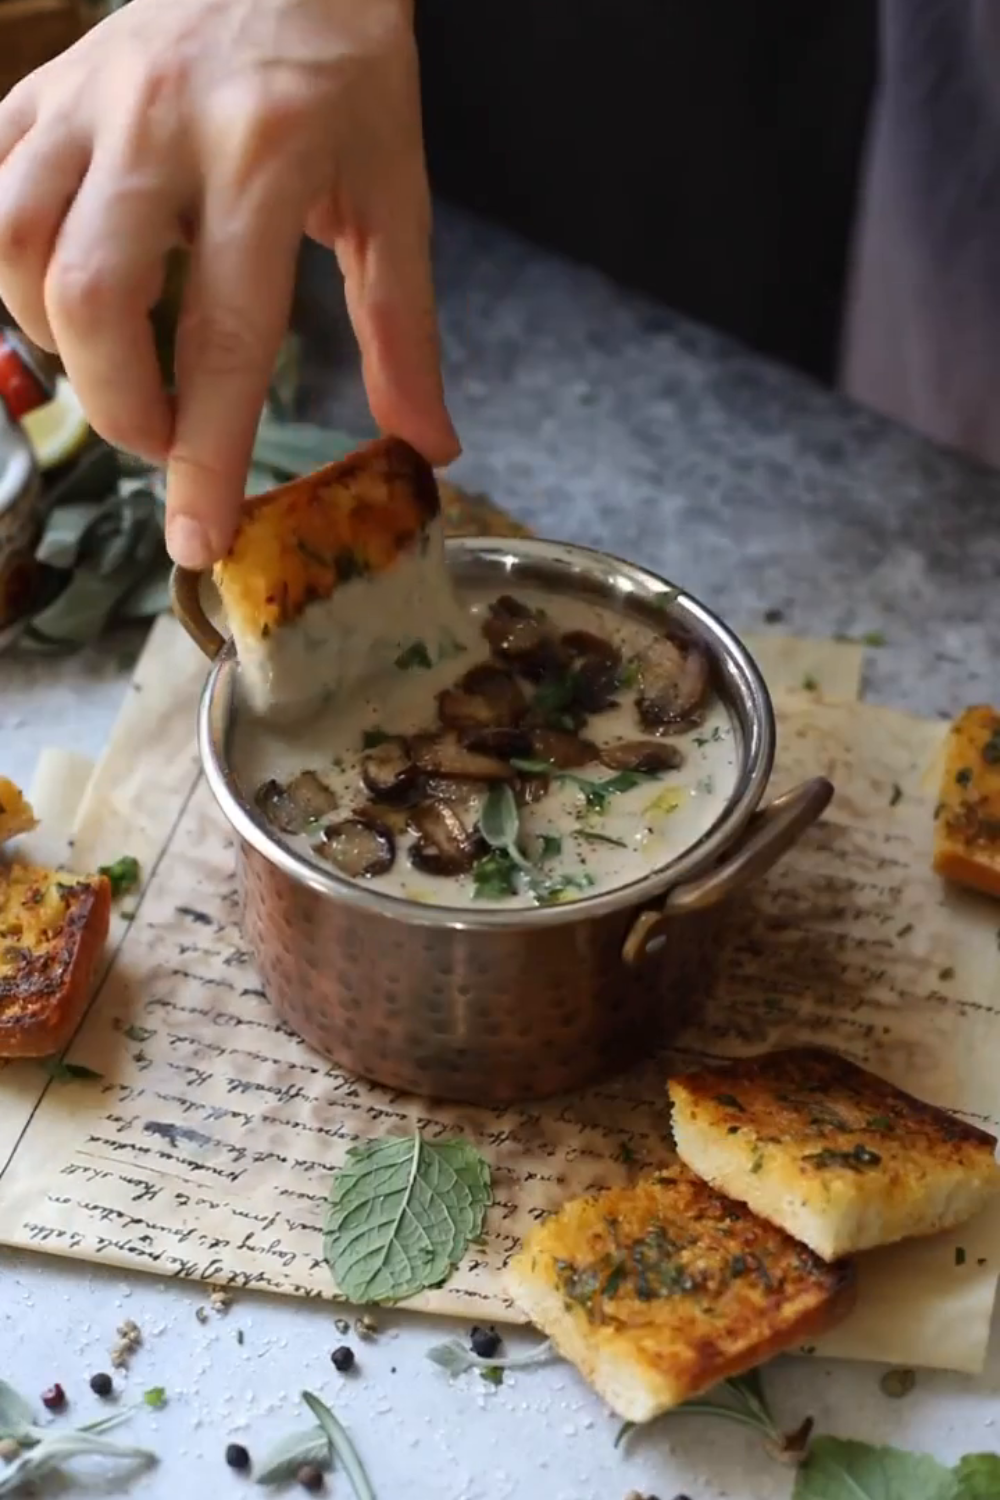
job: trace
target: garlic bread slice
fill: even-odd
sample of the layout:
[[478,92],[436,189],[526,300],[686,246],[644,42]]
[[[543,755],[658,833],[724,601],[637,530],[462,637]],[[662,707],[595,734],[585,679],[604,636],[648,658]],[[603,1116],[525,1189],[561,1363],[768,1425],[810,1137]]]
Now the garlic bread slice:
[[977,1213],[1000,1187],[1000,1171],[994,1159],[996,1143],[991,1135],[916,1099],[831,1051],[795,1048],[684,1074],[669,1081],[675,1143],[682,1160],[707,1181],[798,1239],[827,1260],[953,1227]]
[[0,777],[0,844],[33,830],[38,824],[32,808],[18,787],[7,778]]
[[529,1235],[507,1271],[507,1288],[514,1301],[578,1369],[620,1417],[643,1423],[788,1348],[819,1335],[844,1317],[854,1304],[855,1282],[851,1264],[827,1265],[803,1246],[717,1193],[679,1164],[627,1186],[570,1201]]

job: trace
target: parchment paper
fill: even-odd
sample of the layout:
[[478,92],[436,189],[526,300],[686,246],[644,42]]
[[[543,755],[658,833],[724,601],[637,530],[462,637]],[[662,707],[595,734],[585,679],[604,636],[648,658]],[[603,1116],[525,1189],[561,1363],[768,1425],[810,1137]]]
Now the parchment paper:
[[[470,1255],[448,1286],[420,1299],[419,1306],[469,1318],[512,1317],[497,1282],[502,1263],[530,1222],[571,1194],[628,1176],[619,1154],[625,1141],[645,1163],[664,1159],[666,1058],[606,1086],[532,1110],[440,1109],[357,1082],[327,1064],[275,1023],[236,932],[231,848],[213,802],[189,755],[182,775],[176,740],[167,776],[162,747],[184,713],[190,726],[201,666],[191,657],[188,680],[147,668],[155,712],[137,715],[113,746],[121,771],[106,783],[119,822],[113,824],[92,782],[76,831],[74,859],[83,868],[136,850],[131,804],[140,803],[150,849],[167,829],[166,851],[145,857],[152,875],[69,1056],[105,1074],[98,1082],[49,1082],[0,1180],[0,1240],[9,1244],[149,1270],[314,1296],[334,1294],[321,1254],[319,1228],[331,1171],[353,1139],[417,1124],[431,1137],[458,1132],[476,1141],[493,1162],[496,1197],[486,1246]],[[845,670],[847,646],[828,646],[830,675],[811,644],[808,663],[784,646],[784,680],[774,680],[781,725],[780,783],[825,770],[840,789],[832,815],[760,889],[731,932],[721,980],[707,1001],[704,1023],[683,1039],[682,1059],[822,1038],[937,1103],[994,1124],[999,1089],[989,1076],[1000,1037],[996,906],[943,893],[928,871],[931,803],[923,782],[944,726],[855,705],[827,703],[801,688],[801,678],[857,680],[860,650]],[[860,1311],[824,1347],[839,1355],[971,1370],[982,1367],[1000,1249],[1000,1216],[993,1214],[955,1235],[867,1258]],[[162,622],[169,646],[184,653],[169,622]]]

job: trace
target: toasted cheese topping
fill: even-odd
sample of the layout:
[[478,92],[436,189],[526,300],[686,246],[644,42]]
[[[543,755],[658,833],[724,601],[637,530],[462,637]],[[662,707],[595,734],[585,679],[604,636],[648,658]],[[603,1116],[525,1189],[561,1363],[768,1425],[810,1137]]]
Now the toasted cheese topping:
[[935,823],[934,869],[946,879],[1000,897],[1000,711],[985,705],[966,709],[950,728]]
[[37,826],[37,820],[30,805],[18,787],[8,779],[0,777],[0,844],[29,831]]
[[381,572],[417,540],[440,511],[433,471],[406,443],[387,438],[365,448],[345,460],[250,500],[244,509],[239,530],[227,557],[217,564],[214,574],[230,623],[261,638],[297,619],[309,603],[329,597],[339,586],[355,578]]
[[[0,870],[0,1055],[45,1055],[45,1041],[58,1035],[64,1017],[75,1008],[81,991],[90,983],[92,961],[107,935],[111,890],[104,876],[84,877],[65,871],[16,864]],[[30,1037],[28,1048],[21,1044]]]

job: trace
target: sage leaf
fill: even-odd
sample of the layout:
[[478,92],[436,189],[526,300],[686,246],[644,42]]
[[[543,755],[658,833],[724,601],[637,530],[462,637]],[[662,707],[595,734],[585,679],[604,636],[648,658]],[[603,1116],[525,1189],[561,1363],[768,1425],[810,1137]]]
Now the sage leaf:
[[520,823],[518,807],[511,788],[503,783],[493,785],[484,800],[479,819],[480,832],[485,840],[493,849],[506,852],[514,862],[524,867],[530,867],[530,862],[521,854],[518,844],[520,833]]
[[821,1437],[814,1442],[807,1458],[796,1474],[792,1500],[963,1500],[957,1473],[944,1467],[931,1456],[830,1437]]
[[375,1493],[364,1467],[349,1435],[330,1409],[313,1393],[302,1391],[302,1398],[317,1420],[328,1440],[330,1448],[350,1481],[357,1500],[376,1500]]
[[427,1358],[454,1377],[471,1369],[488,1370],[524,1369],[550,1362],[559,1357],[550,1341],[546,1341],[535,1349],[524,1354],[488,1359],[478,1356],[457,1339],[452,1339],[429,1348]]
[[83,1456],[100,1456],[122,1461],[156,1462],[157,1455],[148,1449],[117,1444],[92,1432],[71,1430],[46,1433],[43,1438],[0,1474],[0,1496],[13,1495],[24,1486],[62,1468],[76,1458]]
[[325,1225],[324,1254],[339,1289],[348,1300],[361,1304],[402,1301],[443,1283],[464,1255],[471,1240],[479,1237],[491,1199],[490,1168],[471,1144],[459,1139],[430,1144],[417,1133],[411,1136],[376,1139],[352,1147],[332,1183]]
[[0,1380],[0,1438],[10,1438],[20,1441],[21,1437],[29,1433],[34,1425],[34,1413],[25,1399],[6,1381]]
[[966,1455],[953,1471],[957,1484],[957,1500],[995,1500],[1000,1494],[1000,1455],[988,1453]]
[[329,1441],[323,1429],[317,1426],[290,1435],[278,1442],[266,1452],[257,1469],[256,1484],[267,1486],[282,1484],[294,1479],[300,1468],[308,1464],[326,1470],[332,1466],[332,1454]]

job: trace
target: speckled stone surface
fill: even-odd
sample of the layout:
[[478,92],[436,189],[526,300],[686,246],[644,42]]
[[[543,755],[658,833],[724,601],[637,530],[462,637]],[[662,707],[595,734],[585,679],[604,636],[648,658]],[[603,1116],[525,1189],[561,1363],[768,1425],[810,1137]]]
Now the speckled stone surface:
[[[617,551],[684,585],[738,626],[759,628],[767,609],[784,611],[783,630],[808,635],[884,633],[887,645],[871,653],[866,695],[925,714],[944,714],[1000,690],[1000,475],[951,455],[605,280],[447,208],[439,213],[437,265],[449,405],[466,449],[453,474],[468,487],[484,489],[541,533]],[[312,410],[334,422],[367,431],[368,422],[349,339],[329,288],[334,277],[318,254],[307,261],[301,297],[312,362],[336,360],[337,376],[321,397],[314,379]]]

